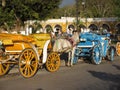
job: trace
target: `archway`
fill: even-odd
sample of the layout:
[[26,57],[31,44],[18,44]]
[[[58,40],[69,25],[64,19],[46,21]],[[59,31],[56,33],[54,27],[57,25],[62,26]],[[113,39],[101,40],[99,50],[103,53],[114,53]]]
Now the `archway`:
[[60,33],[62,33],[62,26],[58,25],[57,24],[54,28],[54,31],[56,36]]
[[80,30],[82,28],[86,28],[86,26],[82,24],[79,25]]
[[107,30],[109,32],[110,32],[110,28],[109,25],[105,24],[103,24],[102,27],[103,31],[104,29]]
[[75,26],[71,24],[71,25],[68,26],[67,33],[71,34],[70,33],[72,34],[73,30],[75,30]]
[[120,34],[120,23],[118,24],[117,24],[115,28],[116,28],[116,34]]
[[54,32],[58,32],[60,30],[62,33],[62,26],[58,25],[57,24],[54,28]]
[[53,31],[53,30],[51,26],[52,25],[46,25],[45,28],[47,33],[49,33]]
[[71,28],[74,30],[75,30],[75,26],[71,24],[71,25],[68,26],[68,29]]
[[88,28],[93,31],[99,30],[98,29],[97,25],[93,24],[91,24]]
[[82,30],[86,29],[86,26],[82,24],[79,25],[80,31],[81,33],[82,29],[84,29]]
[[38,24],[35,28],[34,32],[32,33],[39,33],[43,32],[43,28],[41,24]]

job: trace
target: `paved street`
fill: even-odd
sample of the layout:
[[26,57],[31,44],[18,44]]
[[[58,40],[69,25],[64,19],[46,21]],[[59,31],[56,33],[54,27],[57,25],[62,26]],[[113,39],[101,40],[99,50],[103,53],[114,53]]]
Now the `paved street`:
[[115,61],[113,62],[111,62],[103,60],[101,64],[99,65],[94,65],[90,63],[84,62],[80,62],[72,67],[68,67],[62,66],[60,68],[57,72],[51,73],[46,71],[45,69],[39,70],[35,76],[31,78],[27,79],[23,78],[22,76],[17,73],[13,74],[14,73],[4,76],[5,77],[0,77],[0,90],[119,90],[120,86],[120,57],[115,57]]

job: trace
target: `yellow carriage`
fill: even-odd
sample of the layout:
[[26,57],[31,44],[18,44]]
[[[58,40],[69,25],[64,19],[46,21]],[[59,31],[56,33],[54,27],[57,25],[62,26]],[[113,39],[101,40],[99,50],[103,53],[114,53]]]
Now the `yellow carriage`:
[[119,43],[120,39],[120,35],[117,35],[117,39],[118,41],[116,45],[116,52],[119,57],[120,55],[120,41]]
[[59,69],[60,65],[60,58],[58,54],[59,53],[52,52],[51,38],[49,34],[34,34],[27,36],[15,34],[0,34],[0,76],[3,75],[5,75],[9,70],[10,64],[18,64],[19,68],[19,70],[22,75],[23,76],[27,78],[34,76],[38,69],[38,66],[41,66],[45,65],[47,70],[51,72],[53,72]]
[[117,42],[116,47],[116,52],[119,57],[120,55],[120,42]]

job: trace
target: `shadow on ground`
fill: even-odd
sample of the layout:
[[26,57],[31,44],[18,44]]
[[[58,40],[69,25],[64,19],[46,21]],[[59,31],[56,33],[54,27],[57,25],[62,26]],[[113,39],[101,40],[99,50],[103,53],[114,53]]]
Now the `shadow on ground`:
[[112,66],[116,68],[116,69],[120,70],[120,66],[116,65],[114,65]]
[[117,75],[103,72],[89,71],[88,71],[92,76],[97,78],[103,81],[105,81],[109,83],[110,82],[113,82],[111,83],[110,83],[109,90],[120,90],[120,74],[115,74]]

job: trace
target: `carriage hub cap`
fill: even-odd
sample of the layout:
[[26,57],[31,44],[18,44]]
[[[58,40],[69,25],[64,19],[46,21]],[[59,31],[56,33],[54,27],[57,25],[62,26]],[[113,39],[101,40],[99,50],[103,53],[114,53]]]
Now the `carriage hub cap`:
[[30,65],[30,61],[26,61],[26,64],[29,65]]
[[99,56],[99,52],[96,52],[96,56],[98,57]]

